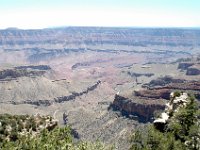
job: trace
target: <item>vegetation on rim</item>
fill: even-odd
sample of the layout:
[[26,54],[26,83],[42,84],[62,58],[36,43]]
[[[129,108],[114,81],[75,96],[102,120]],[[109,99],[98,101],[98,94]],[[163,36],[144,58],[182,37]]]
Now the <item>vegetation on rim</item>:
[[[112,149],[111,147],[107,147],[107,148],[101,143],[97,141],[97,142],[93,143],[89,142],[83,142],[75,143],[73,140],[72,131],[70,127],[66,126],[62,128],[57,126],[57,124],[51,128],[49,128],[49,124],[53,121],[51,117],[49,116],[37,116],[19,115],[15,115],[3,114],[5,115],[0,115],[0,149],[3,150],[24,149],[28,149],[35,150],[41,149],[56,150],[54,149],[63,150],[97,150]],[[38,128],[42,126],[46,126],[41,130]]]
[[[137,130],[132,137],[132,145],[130,149],[133,150],[199,150],[200,148],[200,113],[197,102],[196,101],[194,97],[190,95],[188,98],[188,102],[186,106],[179,109],[179,111],[176,111],[169,115],[172,115],[168,122],[165,125],[164,131],[157,129],[154,125],[150,125],[147,130],[147,133],[144,131]],[[174,96],[180,96],[180,92],[175,92]]]

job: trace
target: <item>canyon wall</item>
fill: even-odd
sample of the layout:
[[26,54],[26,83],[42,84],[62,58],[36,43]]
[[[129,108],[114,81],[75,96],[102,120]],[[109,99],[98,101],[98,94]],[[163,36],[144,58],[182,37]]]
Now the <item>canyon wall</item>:
[[151,102],[149,102],[152,100],[147,100],[147,101],[143,103],[141,103],[133,102],[135,101],[130,99],[119,95],[115,95],[115,98],[112,104],[111,103],[111,107],[113,110],[117,110],[121,112],[123,114],[121,115],[129,116],[133,115],[134,116],[138,116],[138,120],[141,122],[145,122],[152,121],[154,114],[155,111],[164,110],[165,107],[163,102],[163,104]]
[[57,28],[37,30],[26,30],[14,29],[0,30],[0,45],[15,45],[34,44],[38,44],[42,43],[43,44],[47,43],[56,44],[62,43],[66,44],[73,43],[78,45],[84,42],[86,45],[91,44],[93,45],[98,44],[113,44],[113,43],[121,45],[125,45],[142,46],[144,47],[150,45],[156,45],[179,46],[198,46],[200,43],[200,30],[190,29],[185,29],[153,28],[146,28],[148,29],[140,28],[113,28],[91,27],[67,27],[65,28]]

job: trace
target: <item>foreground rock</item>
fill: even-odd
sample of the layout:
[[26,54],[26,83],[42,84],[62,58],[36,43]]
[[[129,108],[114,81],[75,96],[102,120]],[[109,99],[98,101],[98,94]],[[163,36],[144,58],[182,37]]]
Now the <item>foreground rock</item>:
[[167,123],[169,119],[172,114],[172,113],[177,112],[180,108],[185,107],[188,102],[189,102],[188,95],[187,93],[177,93],[179,92],[173,93],[173,91],[170,95],[171,100],[167,103],[165,107],[165,111],[162,113],[160,118],[158,118],[153,122],[156,127],[157,128],[161,130],[164,130],[164,127],[166,123]]
[[179,149],[184,150],[200,150],[200,125],[198,104],[193,96],[184,92],[180,92],[176,91],[171,94],[170,101],[166,105],[165,111],[153,122],[153,126],[149,124],[149,127],[143,128],[137,131],[133,135],[132,142],[133,144],[131,148],[132,150],[139,149],[157,150],[158,149],[163,150],[161,149],[171,150],[171,149],[175,150]]

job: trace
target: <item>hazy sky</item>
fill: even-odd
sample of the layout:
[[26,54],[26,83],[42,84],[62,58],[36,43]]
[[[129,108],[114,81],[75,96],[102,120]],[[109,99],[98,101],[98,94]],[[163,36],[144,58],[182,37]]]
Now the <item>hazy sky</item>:
[[200,27],[200,0],[0,0],[0,28],[16,27],[25,29],[30,28],[41,28],[61,26],[125,26],[132,27],[130,26],[141,27]]

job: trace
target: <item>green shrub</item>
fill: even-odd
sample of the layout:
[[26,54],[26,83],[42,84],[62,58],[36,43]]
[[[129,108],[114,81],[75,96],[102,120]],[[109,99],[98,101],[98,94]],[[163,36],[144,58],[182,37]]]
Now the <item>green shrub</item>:
[[[71,129],[69,126],[63,127],[65,128],[56,127],[52,130],[43,129],[42,131],[38,132],[34,132],[34,136],[32,132],[28,132],[24,135],[18,133],[23,129],[23,120],[25,123],[25,128],[28,130],[32,131],[36,131],[37,127],[40,123],[45,124],[45,119],[38,120],[38,124],[36,122],[34,117],[32,117],[26,116],[26,120],[23,116],[14,116],[8,115],[6,114],[5,116],[1,115],[0,119],[4,119],[0,121],[5,121],[0,133],[0,150],[32,150],[39,150],[37,149],[46,150],[97,150],[101,150],[105,149],[104,145],[99,142],[94,143],[88,142],[73,143],[73,139],[71,133]],[[11,132],[9,133],[6,129],[5,131],[6,126],[10,123],[12,123],[13,127]],[[11,140],[7,140],[7,137],[11,138],[9,139]]]
[[[136,131],[132,138],[132,145],[131,150],[184,150],[188,149],[195,150],[199,150],[200,148],[200,115],[197,102],[195,101],[194,97],[190,96],[189,97],[189,103],[187,103],[186,107],[181,108],[178,112],[173,113],[173,115],[168,124],[166,124],[166,129],[162,132],[158,130],[152,125],[150,125],[148,130],[146,134],[145,133],[140,131]],[[176,93],[176,96],[179,96],[179,93]]]

